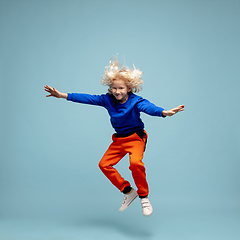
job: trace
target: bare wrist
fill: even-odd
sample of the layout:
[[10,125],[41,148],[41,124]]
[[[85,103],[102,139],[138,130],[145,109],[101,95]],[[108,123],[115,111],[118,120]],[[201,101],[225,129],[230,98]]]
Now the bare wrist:
[[60,98],[67,99],[68,98],[68,94],[66,93],[61,93],[60,96]]

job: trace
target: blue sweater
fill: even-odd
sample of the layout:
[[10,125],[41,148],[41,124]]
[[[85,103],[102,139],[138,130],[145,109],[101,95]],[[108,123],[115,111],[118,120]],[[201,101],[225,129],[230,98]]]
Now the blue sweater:
[[144,129],[144,124],[140,117],[140,112],[143,112],[152,116],[156,116],[163,117],[162,114],[163,108],[157,106],[145,99],[141,97],[130,92],[128,99],[125,103],[120,103],[116,100],[114,96],[110,94],[97,95],[93,95],[81,93],[68,93],[68,100],[71,101],[81,103],[101,106],[107,109],[110,116],[110,119],[112,126],[115,130],[117,134],[122,135],[127,135],[128,133],[140,131]]

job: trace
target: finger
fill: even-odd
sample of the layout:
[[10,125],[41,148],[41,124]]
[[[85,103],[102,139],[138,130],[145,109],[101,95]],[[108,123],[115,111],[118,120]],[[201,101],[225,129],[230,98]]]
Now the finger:
[[53,92],[51,90],[46,88],[45,91],[51,93],[49,92]]
[[185,105],[180,105],[180,107],[179,105],[180,109],[184,109],[185,107]]
[[183,109],[179,109],[175,112],[177,113],[181,111],[183,111]]
[[185,110],[183,109],[179,109],[176,111],[176,113],[180,112]]
[[181,105],[176,108],[177,109],[183,109],[184,107],[184,105]]
[[47,85],[46,88],[50,90],[53,90],[53,88]]
[[53,90],[49,87],[45,87],[45,91],[48,91],[49,92]]
[[173,109],[173,111],[177,111],[176,112],[184,110],[184,105],[180,105],[182,106],[178,106],[178,107]]

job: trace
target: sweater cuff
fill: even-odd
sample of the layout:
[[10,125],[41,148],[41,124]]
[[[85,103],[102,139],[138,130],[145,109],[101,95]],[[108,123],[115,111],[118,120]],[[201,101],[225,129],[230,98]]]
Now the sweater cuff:
[[162,109],[161,114],[161,117],[165,118],[166,116],[165,117],[162,113],[165,109]]
[[72,99],[72,93],[68,93],[68,98],[67,99],[68,101],[72,101],[73,97]]

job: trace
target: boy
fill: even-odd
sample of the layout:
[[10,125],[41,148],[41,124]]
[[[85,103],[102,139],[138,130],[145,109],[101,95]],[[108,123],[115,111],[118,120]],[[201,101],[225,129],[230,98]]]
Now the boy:
[[[110,116],[111,123],[116,132],[112,137],[113,141],[99,163],[100,169],[111,182],[115,186],[125,195],[119,211],[123,211],[139,196],[142,206],[143,215],[148,216],[152,215],[153,209],[148,197],[149,191],[144,164],[142,161],[147,139],[147,133],[144,129],[144,125],[140,117],[140,112],[144,112],[150,115],[162,117],[171,116],[179,112],[184,110],[184,104],[170,110],[166,110],[151,103],[147,100],[133,93],[138,92],[141,88],[143,81],[141,77],[143,73],[136,68],[132,69],[121,66],[116,58],[111,60],[105,70],[102,80],[102,84],[108,86],[109,93],[101,95],[94,95],[78,93],[62,93],[57,90],[46,85],[44,90],[51,94],[45,97],[50,97],[63,98],[69,101],[101,106],[107,109]],[[125,180],[113,166],[117,164],[126,154],[129,154],[130,165],[129,169],[131,170],[132,174],[137,190],[133,189],[128,181]]]

